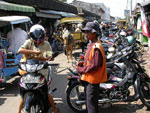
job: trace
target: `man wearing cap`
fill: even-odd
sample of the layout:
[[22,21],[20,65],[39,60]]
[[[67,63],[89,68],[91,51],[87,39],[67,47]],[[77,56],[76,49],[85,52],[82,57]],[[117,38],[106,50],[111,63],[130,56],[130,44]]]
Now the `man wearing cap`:
[[98,38],[100,34],[100,29],[98,24],[93,22],[88,22],[84,28],[82,30],[85,34],[86,38],[91,41],[91,42],[86,52],[85,58],[83,62],[79,62],[76,67],[79,73],[82,73],[81,80],[85,82],[86,94],[86,98],[87,112],[90,113],[98,113],[98,106],[99,88],[99,84],[107,81],[107,74],[106,67],[105,54],[104,49],[101,43],[98,39]]

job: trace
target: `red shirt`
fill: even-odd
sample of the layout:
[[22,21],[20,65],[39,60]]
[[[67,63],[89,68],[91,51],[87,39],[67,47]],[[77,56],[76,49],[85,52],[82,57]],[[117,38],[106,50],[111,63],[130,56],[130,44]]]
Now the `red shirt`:
[[[91,71],[92,70],[97,70],[101,65],[102,67],[103,61],[103,59],[101,51],[97,48],[95,48],[93,57],[91,61],[89,66],[84,65],[82,66],[78,66],[77,71],[80,73],[86,73]],[[89,56],[90,51],[94,44],[95,43],[91,43],[89,46],[87,52],[86,50],[87,54],[85,55]],[[85,57],[87,58],[83,61],[87,61],[88,59],[88,57]]]

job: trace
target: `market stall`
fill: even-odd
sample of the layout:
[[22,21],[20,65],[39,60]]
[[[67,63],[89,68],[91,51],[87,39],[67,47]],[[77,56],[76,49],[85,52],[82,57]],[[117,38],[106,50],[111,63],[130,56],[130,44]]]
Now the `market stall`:
[[150,38],[149,40],[150,36],[150,0],[140,3],[139,2],[136,6],[135,13],[135,17],[134,15],[135,19],[134,18],[135,22],[135,27],[137,28],[135,28],[137,31],[138,38],[141,43],[146,43],[144,42],[148,43],[149,47],[150,45]]

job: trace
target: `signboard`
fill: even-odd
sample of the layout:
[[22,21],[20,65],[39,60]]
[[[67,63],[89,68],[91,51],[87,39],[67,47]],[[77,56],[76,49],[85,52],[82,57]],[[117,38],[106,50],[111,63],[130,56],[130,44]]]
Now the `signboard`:
[[78,15],[84,15],[83,11],[81,7],[77,7]]
[[124,15],[125,17],[129,17],[130,15],[130,10],[124,10]]

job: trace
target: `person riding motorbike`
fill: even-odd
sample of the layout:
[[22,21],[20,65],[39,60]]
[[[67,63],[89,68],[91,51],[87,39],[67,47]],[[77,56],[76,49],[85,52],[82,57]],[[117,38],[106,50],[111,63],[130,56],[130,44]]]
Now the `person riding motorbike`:
[[[28,59],[36,59],[42,61],[53,60],[55,59],[51,59],[52,54],[52,50],[50,44],[46,41],[44,40],[45,36],[45,30],[43,26],[36,24],[38,25],[33,25],[30,30],[30,36],[31,38],[27,40],[26,41],[19,49],[18,52],[19,53],[23,54],[22,58],[20,62],[24,62]],[[51,105],[54,112],[55,113],[59,113],[59,109],[57,108],[56,107],[54,103],[53,97],[48,93],[48,99]],[[18,113],[21,113],[21,109],[23,108],[23,100],[22,97],[20,101]],[[20,70],[19,73],[21,74]]]

